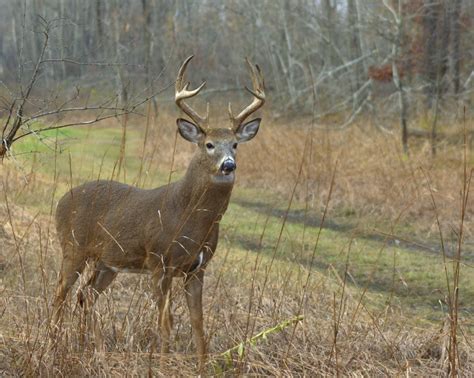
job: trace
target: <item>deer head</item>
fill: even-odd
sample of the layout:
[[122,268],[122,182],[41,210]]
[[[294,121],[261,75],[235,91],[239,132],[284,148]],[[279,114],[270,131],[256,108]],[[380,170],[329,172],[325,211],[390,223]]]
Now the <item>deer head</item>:
[[263,76],[258,65],[253,66],[248,59],[246,60],[251,74],[253,90],[246,88],[254,97],[253,102],[234,117],[232,113],[231,102],[228,109],[229,113],[230,127],[211,128],[209,124],[209,103],[207,103],[206,117],[202,117],[184,101],[195,96],[202,90],[207,82],[203,82],[197,89],[189,90],[190,83],[184,81],[184,74],[188,64],[194,56],[190,56],[183,63],[179,70],[175,88],[175,100],[178,107],[184,111],[194,122],[181,118],[177,119],[178,131],[184,139],[198,145],[199,149],[197,154],[202,166],[207,168],[213,182],[223,182],[232,183],[234,179],[234,172],[236,168],[236,152],[238,144],[249,141],[257,134],[261,120],[257,118],[244,123],[248,116],[263,106],[265,99]]

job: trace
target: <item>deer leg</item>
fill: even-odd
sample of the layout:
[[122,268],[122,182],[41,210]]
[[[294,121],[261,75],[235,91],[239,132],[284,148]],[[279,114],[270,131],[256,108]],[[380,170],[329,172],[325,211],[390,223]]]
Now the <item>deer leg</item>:
[[86,284],[79,289],[77,296],[79,305],[82,307],[84,316],[83,321],[84,327],[81,327],[81,343],[85,342],[88,332],[92,330],[95,349],[99,351],[105,351],[104,346],[104,339],[100,325],[94,313],[90,313],[90,309],[92,308],[100,293],[105,290],[110,283],[114,280],[118,273],[106,266],[101,260],[97,261],[92,275]]
[[161,338],[161,352],[162,356],[169,353],[170,345],[170,338],[172,326],[171,305],[171,287],[173,277],[172,273],[163,268],[154,273],[153,278],[154,283],[156,300],[158,304],[159,312],[159,330]]
[[207,353],[203,323],[202,296],[204,273],[203,269],[200,271],[187,277],[185,283],[185,289],[187,304],[189,309],[191,325],[192,326],[193,334],[199,360],[199,370],[202,371],[206,358]]
[[80,289],[78,293],[78,301],[81,307],[84,307],[86,298],[90,298],[90,307],[94,304],[99,294],[105,290],[111,283],[116,277],[118,273],[105,265],[102,261],[98,261],[96,267],[92,276],[88,281],[85,286]]
[[64,302],[69,291],[79,276],[83,271],[85,267],[85,263],[87,259],[86,254],[84,254],[79,251],[73,251],[68,249],[64,254],[60,275],[57,286],[55,299],[53,305],[53,325],[57,325],[60,319]]

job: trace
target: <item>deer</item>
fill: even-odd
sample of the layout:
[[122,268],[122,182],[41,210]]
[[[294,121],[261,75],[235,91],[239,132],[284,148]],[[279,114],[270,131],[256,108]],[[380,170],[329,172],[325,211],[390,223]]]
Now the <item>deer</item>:
[[237,145],[254,139],[259,129],[261,118],[243,122],[265,104],[265,94],[263,76],[260,68],[246,59],[254,89],[244,88],[252,95],[253,101],[234,117],[230,101],[228,106],[229,124],[210,127],[208,102],[206,116],[201,116],[188,104],[188,100],[198,95],[205,85],[205,81],[195,89],[189,89],[190,83],[185,81],[185,71],[193,56],[191,55],[180,66],[175,84],[175,103],[191,120],[177,118],[177,128],[181,137],[198,146],[182,178],[161,187],[150,189],[143,189],[111,180],[91,181],[71,189],[59,200],[55,216],[57,233],[62,251],[62,261],[53,306],[53,323],[57,329],[68,292],[88,264],[94,266],[92,276],[78,291],[78,302],[83,308],[88,297],[93,304],[97,298],[112,282],[120,272],[151,273],[154,300],[158,308],[158,329],[161,341],[160,354],[162,358],[170,352],[170,337],[172,329],[171,292],[173,277],[184,277],[184,288],[194,342],[197,353],[199,369],[203,368],[208,354],[203,323],[203,306],[202,301],[205,269],[215,253],[219,237],[219,224],[228,206],[235,179]]

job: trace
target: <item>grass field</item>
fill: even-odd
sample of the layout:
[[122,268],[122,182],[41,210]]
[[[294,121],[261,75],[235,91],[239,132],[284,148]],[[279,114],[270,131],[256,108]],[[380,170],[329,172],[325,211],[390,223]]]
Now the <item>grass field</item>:
[[[266,118],[255,141],[239,147],[238,176],[231,203],[222,223],[220,244],[206,276],[205,313],[211,356],[205,371],[209,374],[313,375],[444,375],[449,371],[449,345],[453,336],[449,302],[458,286],[459,301],[456,308],[459,375],[474,375],[474,208],[471,194],[461,206],[462,190],[469,194],[468,179],[474,163],[472,154],[460,145],[440,144],[437,157],[431,157],[429,147],[421,142],[412,145],[409,157],[401,152],[397,135],[382,134],[369,124],[360,124],[343,131],[327,131],[304,119],[291,123]],[[141,374],[186,375],[196,374],[188,317],[181,290],[174,290],[174,315],[173,352],[165,366],[160,366],[156,354],[151,353],[157,329],[148,275],[121,274],[85,319],[72,294],[60,336],[52,343],[47,336],[51,304],[61,259],[52,216],[58,199],[71,187],[90,179],[113,178],[143,187],[159,186],[181,177],[194,148],[176,137],[174,118],[165,114],[151,122],[147,131],[144,120],[132,118],[128,123],[125,154],[120,154],[121,124],[117,120],[85,128],[72,128],[43,135],[43,140],[27,137],[14,146],[15,157],[1,163],[0,238],[0,373],[7,375],[58,375]],[[454,272],[459,266],[459,280]]]

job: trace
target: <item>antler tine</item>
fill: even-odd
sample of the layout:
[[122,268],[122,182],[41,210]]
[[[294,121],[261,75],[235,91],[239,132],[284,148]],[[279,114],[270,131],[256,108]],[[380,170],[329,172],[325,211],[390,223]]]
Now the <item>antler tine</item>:
[[200,126],[207,127],[208,123],[209,115],[209,105],[207,105],[207,113],[205,118],[201,116],[184,101],[189,98],[193,97],[199,93],[206,83],[205,81],[197,88],[193,90],[188,90],[190,83],[188,82],[184,84],[184,75],[188,64],[195,55],[191,55],[183,62],[178,72],[177,78],[175,84],[175,101],[178,107],[184,111],[188,116]]
[[[251,77],[253,89],[259,87],[259,74],[258,76],[259,70],[258,65],[255,66],[254,67],[247,56],[246,59],[245,59],[250,72],[251,72]],[[255,69],[256,67],[257,69],[257,70]]]
[[232,106],[230,101],[228,104],[228,111],[229,117],[231,121],[232,123],[234,119],[232,111]]
[[253,65],[247,57],[246,60],[248,66],[251,76],[253,91],[247,87],[244,88],[253,95],[253,102],[244,109],[235,117],[233,116],[232,112],[231,103],[229,103],[228,112],[232,123],[234,128],[237,128],[248,116],[256,111],[264,105],[265,101],[264,82],[262,73],[258,65]]

